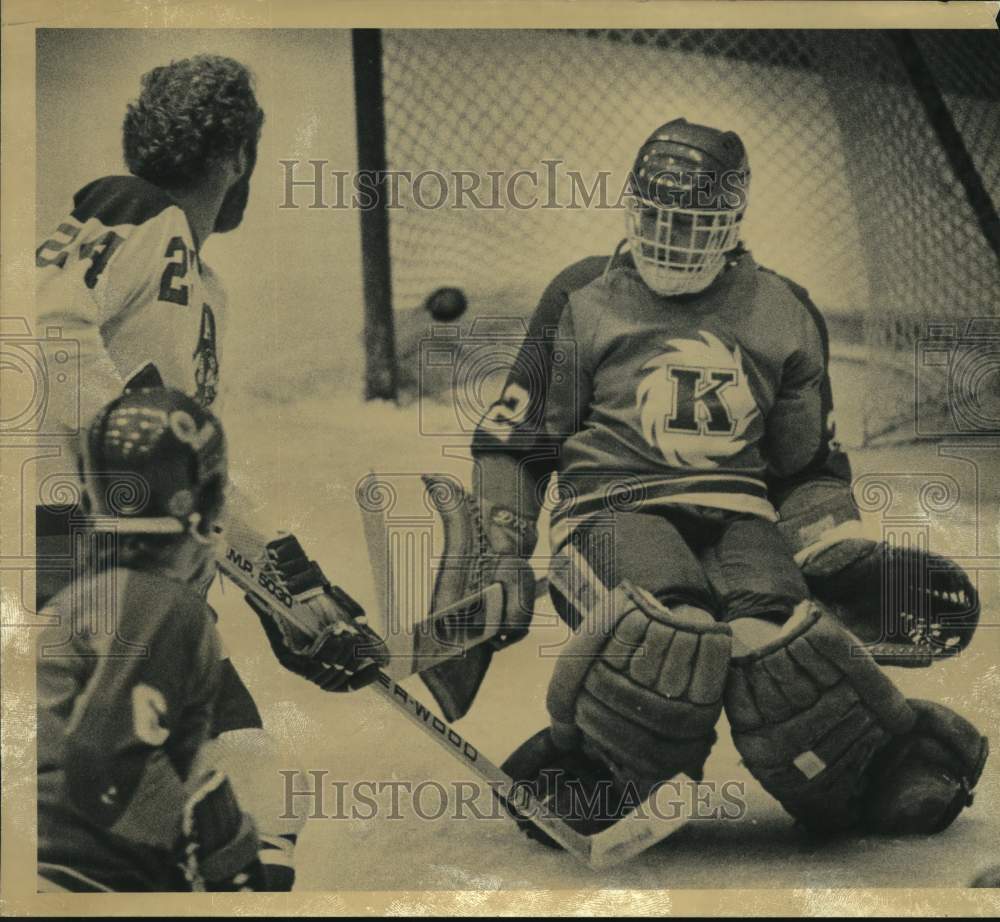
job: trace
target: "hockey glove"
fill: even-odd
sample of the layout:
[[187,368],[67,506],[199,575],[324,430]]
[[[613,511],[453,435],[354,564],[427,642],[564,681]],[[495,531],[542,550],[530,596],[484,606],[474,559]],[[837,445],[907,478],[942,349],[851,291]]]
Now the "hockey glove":
[[859,539],[843,542],[816,556],[803,570],[815,598],[830,609],[848,629],[869,645],[868,650],[881,665],[912,667],[928,666],[935,660],[956,655],[970,644],[980,618],[980,601],[975,587],[964,569],[946,557],[916,548],[901,548]]
[[508,507],[468,493],[446,480],[425,474],[423,479],[430,499],[441,516],[444,527],[445,541],[443,560],[457,562],[439,567],[432,603],[433,611],[443,611],[466,599],[474,599],[495,582],[504,586],[504,608],[501,624],[489,626],[494,630],[489,642],[493,648],[501,649],[523,638],[527,633],[532,619],[535,594],[535,575],[530,562],[537,540],[536,525]]
[[506,583],[509,598],[505,608],[505,624],[491,642],[500,649],[526,637],[533,616],[535,577],[530,561],[537,539],[535,526],[504,506],[481,500],[480,528],[484,539],[482,565],[491,578]]
[[[277,659],[287,669],[307,679],[326,691],[352,691],[363,687],[375,680],[380,667],[389,664],[388,652],[384,642],[367,624],[366,614],[359,604],[340,588],[330,584],[317,564],[307,558],[297,539],[287,535],[268,544],[268,574],[293,601],[296,608],[295,622],[278,614],[251,594],[246,595],[247,604],[257,613]],[[308,621],[308,631],[303,626],[303,621]]]
[[193,891],[255,891],[267,889],[264,870],[258,858],[259,843],[256,828],[250,816],[241,811],[229,780],[224,773],[212,769],[202,777],[196,789],[184,806],[180,836],[177,846],[180,868]]

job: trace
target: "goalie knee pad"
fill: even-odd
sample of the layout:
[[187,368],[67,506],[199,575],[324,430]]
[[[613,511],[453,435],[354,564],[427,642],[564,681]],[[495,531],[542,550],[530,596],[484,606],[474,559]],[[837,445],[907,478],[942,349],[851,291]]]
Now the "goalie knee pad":
[[604,626],[585,620],[561,652],[546,697],[555,744],[566,750],[579,749],[609,765],[618,780],[645,788],[682,772],[700,781],[705,762],[716,739],[715,725],[722,711],[722,696],[731,649],[731,630],[703,611],[687,605],[666,606],[647,592],[624,581],[611,594],[612,614]]
[[797,626],[759,648],[733,658],[725,693],[725,706],[735,745],[749,771],[790,814],[810,828],[826,830],[857,827],[862,821],[864,779],[873,756],[895,735],[910,731],[916,718],[902,695],[869,656],[861,654],[856,639],[815,608],[810,608]]

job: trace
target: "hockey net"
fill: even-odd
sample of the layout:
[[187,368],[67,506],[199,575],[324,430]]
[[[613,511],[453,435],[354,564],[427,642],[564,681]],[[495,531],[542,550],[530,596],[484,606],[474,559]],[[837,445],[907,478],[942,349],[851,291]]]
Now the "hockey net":
[[[866,379],[863,424],[866,442],[1000,427],[997,393],[997,331],[985,323],[1000,302],[1000,262],[987,224],[1000,196],[1000,50],[995,32],[910,32],[925,76],[955,129],[943,136],[896,35],[872,31],[629,30],[501,31],[387,30],[382,37],[388,169],[478,174],[481,206],[451,189],[442,207],[438,180],[424,182],[419,203],[405,198],[389,213],[393,306],[411,308],[440,286],[460,286],[481,315],[526,315],[553,274],[586,255],[610,253],[623,234],[622,212],[614,206],[638,146],[653,127],[676,116],[738,131],[749,150],[752,183],[744,236],[757,261],[805,285],[830,322],[836,355],[856,362]],[[603,202],[598,178],[604,170],[607,192]]]

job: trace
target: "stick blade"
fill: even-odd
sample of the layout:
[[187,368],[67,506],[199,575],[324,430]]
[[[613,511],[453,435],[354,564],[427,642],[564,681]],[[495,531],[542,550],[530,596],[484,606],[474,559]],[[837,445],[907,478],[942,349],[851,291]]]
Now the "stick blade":
[[[663,816],[652,809],[651,802],[656,794],[655,789],[645,801],[608,828],[592,836],[589,865],[592,869],[599,870],[615,866],[641,853],[671,835],[687,823],[687,818],[682,814],[675,816]],[[674,778],[673,782],[690,783],[690,779],[682,774]]]

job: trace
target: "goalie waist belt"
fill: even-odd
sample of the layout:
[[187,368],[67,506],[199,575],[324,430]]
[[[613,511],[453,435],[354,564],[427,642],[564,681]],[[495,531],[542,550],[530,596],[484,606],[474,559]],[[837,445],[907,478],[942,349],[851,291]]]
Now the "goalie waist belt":
[[550,537],[551,553],[558,553],[575,529],[588,522],[620,512],[633,512],[656,509],[673,504],[697,505],[757,516],[771,522],[777,522],[779,517],[767,496],[766,484],[758,478],[736,475],[703,475],[646,480],[624,477],[609,480],[608,475],[584,477],[559,474],[559,499],[551,514]]

